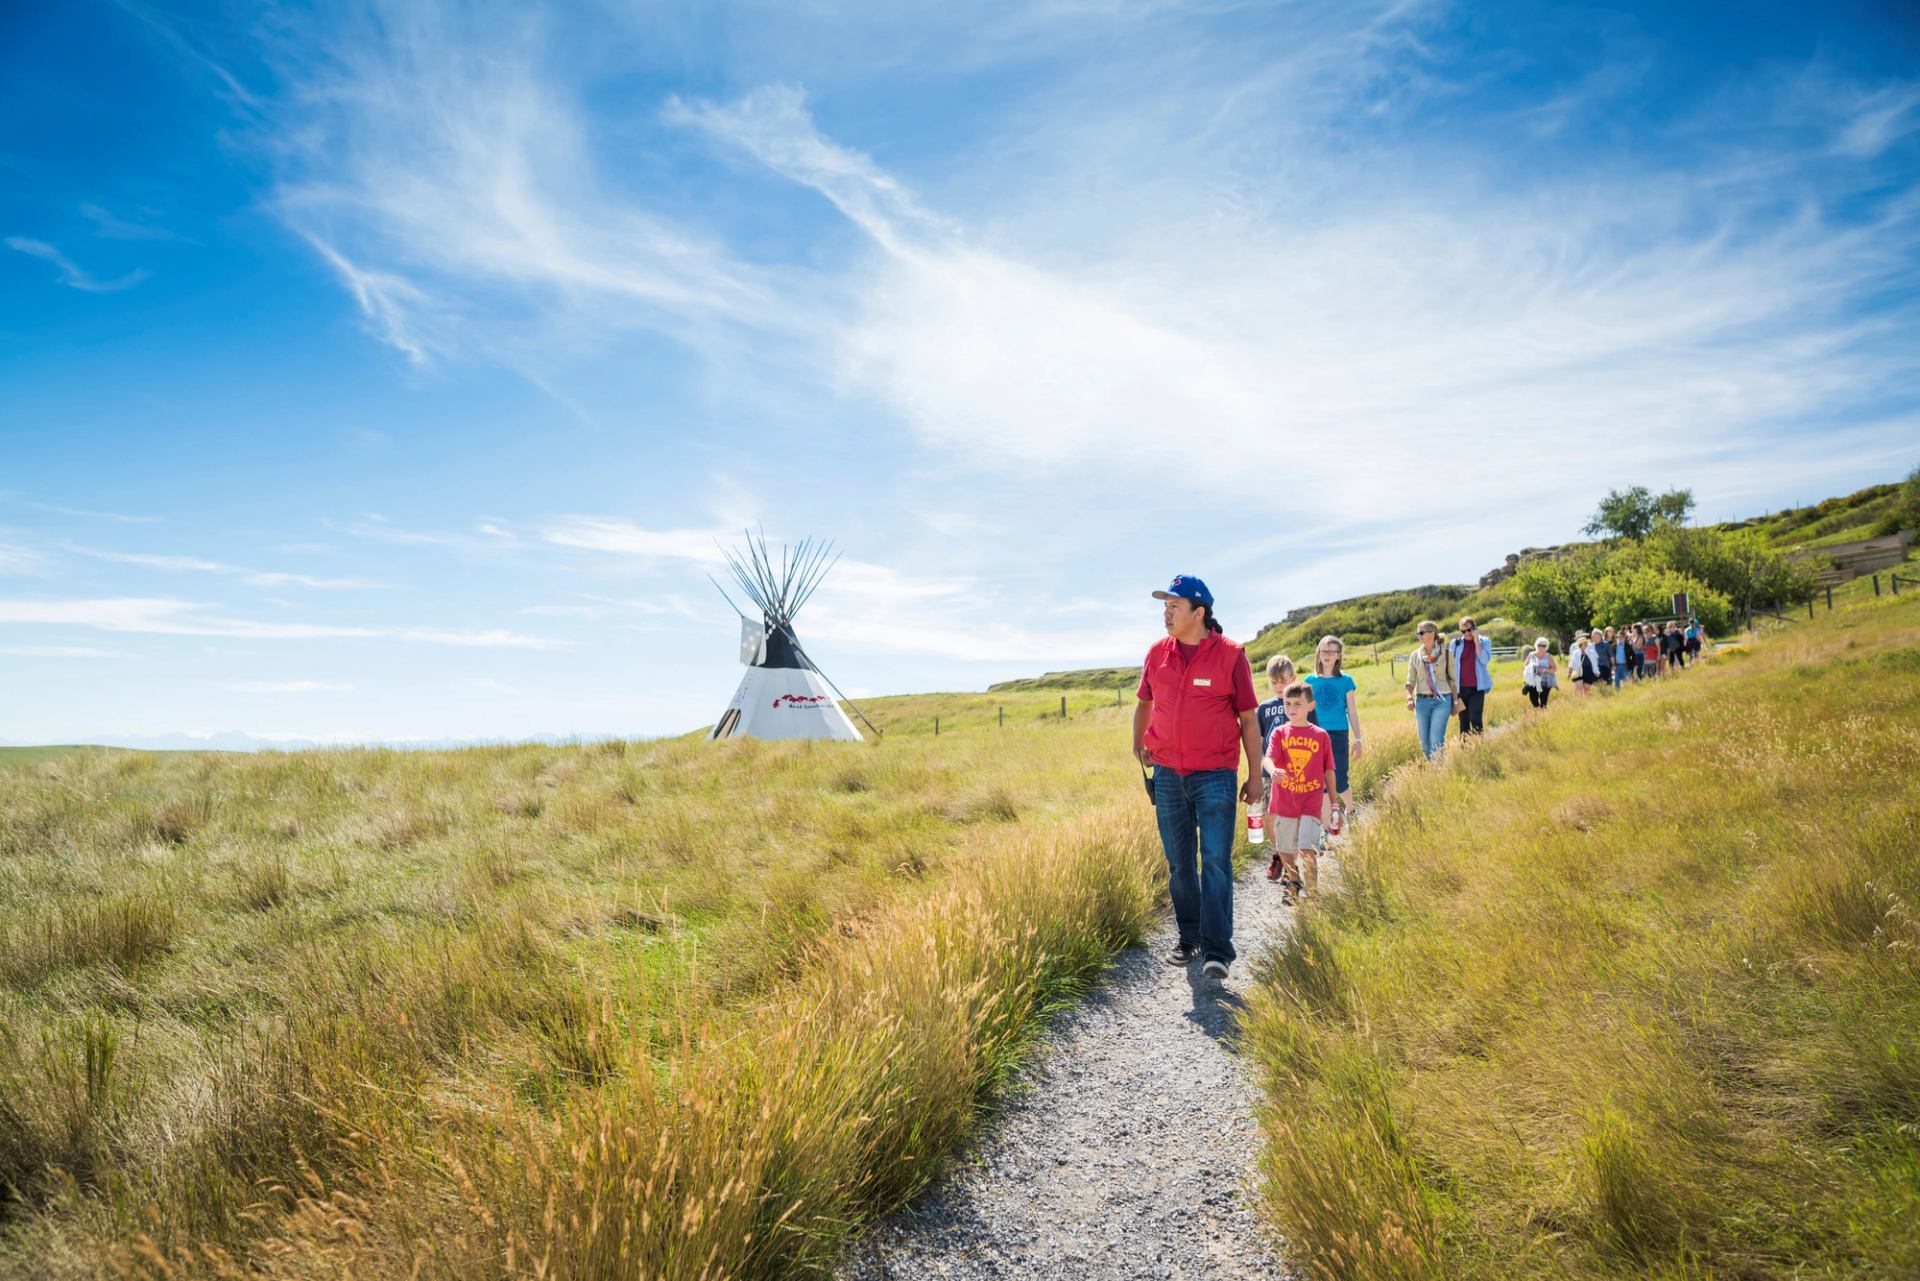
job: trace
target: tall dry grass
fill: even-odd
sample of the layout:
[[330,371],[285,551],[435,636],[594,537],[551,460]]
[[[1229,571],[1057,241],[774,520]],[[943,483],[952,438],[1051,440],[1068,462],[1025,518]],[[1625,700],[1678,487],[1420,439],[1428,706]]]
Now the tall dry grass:
[[934,894],[875,916],[850,937],[823,944],[799,985],[763,1006],[733,1018],[663,1013],[675,1037],[664,1054],[653,1053],[598,1016],[619,1070],[601,1086],[574,1090],[555,1109],[530,1109],[507,1092],[449,1102],[423,1131],[388,1132],[377,1118],[351,1137],[360,1150],[379,1154],[349,1192],[317,1173],[288,1192],[277,1235],[207,1260],[204,1237],[142,1247],[132,1258],[151,1275],[473,1276],[476,1270],[576,1277],[705,1277],[809,1275],[830,1262],[846,1232],[920,1188],[1013,1063],[1041,1012],[1081,992],[1116,949],[1140,936],[1156,907],[1161,876],[1158,846],[1132,808],[1099,814],[1086,829],[1020,838],[999,847]]
[[[1052,698],[1020,702],[1004,731],[977,706],[943,718],[940,738],[900,732],[877,744],[659,742],[506,747],[435,753],[364,750],[241,757],[74,754],[0,770],[0,1275],[410,1275],[531,1270],[608,1275],[775,1275],[818,1264],[852,1225],[922,1181],[1012,1060],[1037,1012],[1072,996],[1152,911],[1158,893],[1148,811],[1124,748],[1125,712],[1084,706],[1063,722]],[[939,700],[920,698],[901,714],[929,718]]]
[[1343,857],[1344,882],[1277,950],[1252,1005],[1248,1037],[1266,1072],[1266,1183],[1279,1224],[1316,1276],[1362,1278],[1683,1276],[1888,1278],[1920,1274],[1920,926],[1920,611],[1912,600],[1833,615],[1666,682],[1552,709],[1388,790]]

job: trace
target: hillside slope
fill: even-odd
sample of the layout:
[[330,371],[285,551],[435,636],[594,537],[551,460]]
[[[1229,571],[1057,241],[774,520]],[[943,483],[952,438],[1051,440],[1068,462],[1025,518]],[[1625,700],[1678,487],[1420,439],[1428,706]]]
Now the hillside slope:
[[[1505,587],[1498,579],[1505,567],[1495,567],[1480,584],[1432,585],[1364,594],[1346,600],[1293,608],[1283,618],[1262,626],[1245,644],[1256,667],[1273,654],[1284,653],[1301,662],[1324,635],[1340,635],[1347,645],[1350,667],[1406,650],[1414,644],[1413,627],[1426,617],[1450,622],[1464,615],[1474,615],[1495,645],[1518,644],[1531,637],[1533,630],[1504,619]],[[1716,529],[1756,528],[1781,550],[1810,549],[1873,536],[1894,507],[1901,486],[1880,484],[1804,507],[1790,509],[1755,518],[1709,526]],[[1128,685],[1137,677],[1137,668],[1106,668],[1058,672],[994,684],[991,691],[1106,688]],[[1528,549],[1516,556],[1554,554],[1587,544],[1569,544],[1562,547]]]

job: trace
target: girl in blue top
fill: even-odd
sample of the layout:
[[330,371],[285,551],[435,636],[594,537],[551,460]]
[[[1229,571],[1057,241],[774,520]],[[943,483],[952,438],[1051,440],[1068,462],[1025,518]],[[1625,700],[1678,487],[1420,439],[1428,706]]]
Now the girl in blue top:
[[1341,672],[1344,647],[1338,636],[1327,635],[1319,643],[1315,656],[1314,673],[1304,678],[1314,695],[1316,719],[1331,741],[1337,798],[1329,830],[1337,833],[1343,826],[1345,815],[1352,804],[1349,776],[1349,741],[1353,758],[1362,755],[1363,745],[1358,718],[1356,685],[1352,677]]

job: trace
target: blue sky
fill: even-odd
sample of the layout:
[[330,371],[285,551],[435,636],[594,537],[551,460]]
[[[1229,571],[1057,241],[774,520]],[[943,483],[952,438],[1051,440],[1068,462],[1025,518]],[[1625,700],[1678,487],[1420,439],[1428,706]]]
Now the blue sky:
[[678,732],[714,718],[738,682],[733,619],[704,577],[741,527],[836,539],[846,557],[801,620],[808,648],[850,693],[965,688],[1049,668],[1134,661],[1159,629],[1150,590],[1178,571],[1205,576],[1239,636],[1301,603],[1419,582],[1471,580],[1517,547],[1569,538],[1610,485],[1690,485],[1706,518],[1747,514],[1899,477],[1920,461],[1920,18],[1904,3],[1624,5],[987,0],[983,3],[393,3],[284,6],[25,0],[0,10],[0,740],[41,741],[220,730],[337,741]]

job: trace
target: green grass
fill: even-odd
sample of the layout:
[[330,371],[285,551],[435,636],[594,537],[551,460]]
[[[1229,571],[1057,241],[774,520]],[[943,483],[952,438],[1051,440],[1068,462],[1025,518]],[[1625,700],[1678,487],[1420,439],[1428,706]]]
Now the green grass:
[[48,745],[44,746],[0,747],[0,769],[12,765],[27,765],[75,754],[96,754],[106,752],[112,749],[88,745]]
[[1850,595],[1848,608],[1773,633],[1678,679],[1555,708],[1389,789],[1342,857],[1343,882],[1274,955],[1251,1004],[1247,1038],[1266,1075],[1266,1205],[1310,1272],[1322,1278],[1908,1277],[1920,1267],[1920,656],[1920,599]]
[[1881,521],[1895,508],[1900,487],[1896,482],[1868,487],[1849,495],[1829,498],[1818,503],[1784,510],[1747,522],[1739,522],[1762,530],[1776,546],[1813,548],[1873,537],[1880,532]]
[[665,742],[231,755],[76,751],[0,763],[0,1276],[190,1275],[470,1276],[548,1267],[568,1276],[788,1275],[821,1267],[849,1231],[923,1183],[1019,1054],[1038,1013],[1084,990],[1114,950],[1144,930],[1164,893],[1149,812],[1125,747],[1131,708],[1091,695],[1060,717],[1057,696],[925,695],[868,706],[889,733],[873,743]]

